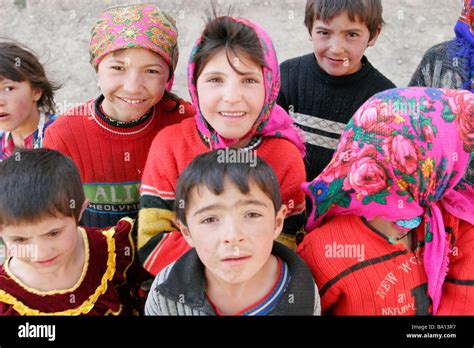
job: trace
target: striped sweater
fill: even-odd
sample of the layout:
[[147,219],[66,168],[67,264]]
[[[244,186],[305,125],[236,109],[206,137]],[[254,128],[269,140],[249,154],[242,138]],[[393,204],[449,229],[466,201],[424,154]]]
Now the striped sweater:
[[[207,297],[205,289],[205,277],[204,266],[199,259],[195,249],[191,249],[177,261],[170,265],[158,274],[151,288],[145,307],[145,315],[176,316],[201,316],[218,315],[215,308]],[[243,315],[320,315],[320,302],[318,292],[313,279],[306,265],[295,253],[285,246],[275,242],[272,252],[282,263],[282,271],[276,285],[270,294],[257,306],[247,310]]]
[[[394,245],[381,233],[369,225],[361,218],[354,215],[341,215],[327,220],[322,226],[307,234],[298,249],[299,255],[306,261],[312,272],[320,291],[322,310],[323,314],[346,315],[429,315],[431,311],[431,300],[427,293],[427,280],[423,265],[424,227],[422,223],[413,234],[413,245],[410,251],[400,243]],[[438,315],[474,315],[474,226],[451,215],[444,210],[443,218],[447,235],[451,249],[449,269],[444,285]]]
[[340,137],[346,125],[352,116],[365,101],[378,92],[395,87],[395,85],[372,66],[365,56],[362,60],[363,68],[356,73],[346,76],[333,76],[328,74],[320,68],[313,53],[288,60],[281,64],[281,88],[277,102],[293,117],[297,125],[303,130],[307,152],[305,163],[307,177],[307,181],[311,181],[322,172],[331,159]]
[[[210,151],[198,132],[194,119],[189,118],[179,124],[169,127],[158,134],[154,140],[150,150],[142,179],[138,231],[138,245],[141,259],[148,271],[155,275],[159,270],[147,261],[151,255],[156,254],[163,232],[171,232],[177,230],[173,209],[176,185],[180,174],[197,155]],[[271,166],[275,173],[279,182],[282,196],[282,203],[287,205],[288,211],[284,226],[283,233],[279,240],[290,246],[295,247],[295,238],[296,232],[303,228],[305,220],[305,198],[300,186],[305,181],[305,171],[303,162],[297,148],[290,142],[281,138],[266,137],[256,141],[255,148],[256,153]],[[177,245],[186,245],[183,237],[180,244],[178,235]],[[183,247],[183,253],[187,250]],[[174,260],[181,255],[181,252]]]

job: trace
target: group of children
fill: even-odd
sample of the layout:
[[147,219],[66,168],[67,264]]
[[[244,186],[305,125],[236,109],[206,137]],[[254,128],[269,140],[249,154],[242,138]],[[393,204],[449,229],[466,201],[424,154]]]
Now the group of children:
[[[472,92],[474,0],[465,0],[462,15],[456,27],[456,55],[463,58],[462,73],[444,73],[462,84],[399,88],[374,68],[363,54],[367,48],[375,44],[383,25],[381,0],[307,0],[305,21],[315,52],[279,64],[270,37],[258,24],[243,18],[212,16],[194,45],[188,67],[189,103],[172,93],[173,77],[178,58],[178,34],[174,19],[152,4],[127,5],[104,10],[92,31],[89,59],[97,74],[101,95],[56,117],[53,96],[59,85],[48,80],[40,63],[26,48],[11,42],[0,43],[0,229],[8,254],[0,270],[0,315],[320,315],[405,315],[474,314],[474,253],[474,182],[468,171],[474,149],[474,96]],[[440,83],[440,78],[428,79],[429,69],[421,69],[425,80]]]

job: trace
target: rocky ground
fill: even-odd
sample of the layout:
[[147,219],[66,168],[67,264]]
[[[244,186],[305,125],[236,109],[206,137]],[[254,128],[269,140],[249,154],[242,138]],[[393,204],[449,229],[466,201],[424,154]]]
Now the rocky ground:
[[[57,103],[61,110],[67,109],[74,104],[98,95],[97,82],[94,71],[89,63],[88,50],[91,29],[97,17],[104,8],[114,5],[126,3],[126,0],[0,0],[0,36],[15,39],[33,48],[44,63],[50,76],[62,83],[64,88],[57,93]],[[375,66],[399,86],[407,85],[425,50],[437,43],[447,40],[454,36],[453,28],[461,9],[461,0],[383,0],[384,10],[384,17],[387,23],[375,47],[368,50],[366,54]],[[311,44],[308,40],[308,34],[303,24],[305,0],[219,0],[218,4],[224,9],[231,5],[234,9],[233,14],[249,18],[258,22],[268,30],[274,41],[280,61],[311,52]],[[202,29],[206,10],[210,7],[208,1],[182,0],[160,0],[155,2],[175,18],[180,31],[180,46],[181,58],[177,69],[175,91],[184,98],[188,98],[186,82],[186,66],[191,47]]]

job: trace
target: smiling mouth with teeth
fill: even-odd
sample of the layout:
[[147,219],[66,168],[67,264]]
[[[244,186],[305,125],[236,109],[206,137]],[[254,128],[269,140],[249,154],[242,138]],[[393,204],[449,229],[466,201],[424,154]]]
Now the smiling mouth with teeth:
[[119,98],[123,101],[129,104],[139,104],[144,102],[146,100],[144,99],[133,99],[121,98]]
[[226,117],[241,117],[246,115],[246,112],[219,112],[220,115]]

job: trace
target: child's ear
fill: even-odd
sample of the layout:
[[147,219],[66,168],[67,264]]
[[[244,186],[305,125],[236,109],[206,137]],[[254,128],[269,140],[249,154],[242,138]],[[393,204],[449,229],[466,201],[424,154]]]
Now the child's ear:
[[374,46],[381,32],[382,28],[380,27],[378,27],[374,36],[368,43],[367,47],[370,47]]
[[33,91],[33,98],[34,102],[38,102],[41,98],[43,94],[43,91],[39,88],[34,88]]
[[176,223],[187,243],[192,247],[194,247],[194,244],[191,236],[189,230],[181,220],[177,220]]
[[282,204],[279,210],[276,215],[275,220],[275,230],[274,239],[276,240],[282,231],[283,230],[284,222],[286,215],[288,210],[286,205],[284,204]]
[[79,222],[82,218],[82,216],[86,208],[87,208],[89,204],[89,200],[90,199],[86,198],[81,208],[81,211],[79,217]]

